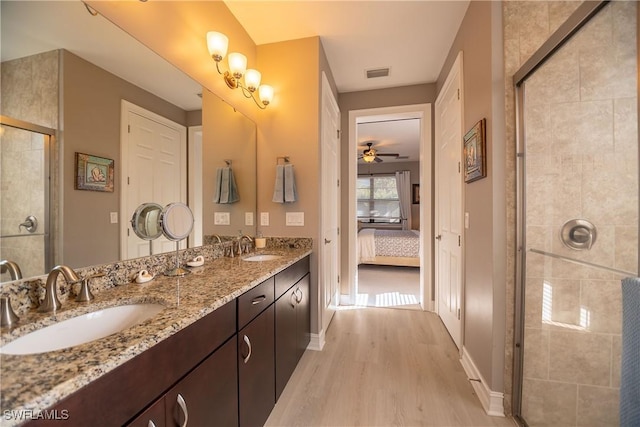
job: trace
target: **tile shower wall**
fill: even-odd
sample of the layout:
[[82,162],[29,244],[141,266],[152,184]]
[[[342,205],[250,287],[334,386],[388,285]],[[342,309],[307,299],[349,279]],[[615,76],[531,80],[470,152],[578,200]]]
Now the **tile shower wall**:
[[[43,147],[44,136],[3,126],[2,130],[0,150],[0,188],[2,196],[0,202],[0,231],[2,236],[20,234],[28,234],[25,230],[19,231],[18,226],[29,215],[34,215],[41,222],[40,233],[46,214],[44,192],[44,173],[45,169]],[[2,84],[1,99],[1,115],[54,129],[58,128],[58,68],[59,51],[52,51],[23,58],[3,62],[0,67]],[[44,256],[44,239],[40,236],[33,236],[26,238],[0,238],[0,252],[2,259],[10,259],[18,262],[24,277],[39,275],[45,271]],[[53,198],[51,205],[57,207],[55,191],[49,196]],[[56,171],[52,170],[53,188],[55,190]],[[57,151],[55,145],[49,154],[55,158]],[[8,275],[3,274],[0,281],[9,280]],[[55,222],[49,226],[55,229]]]
[[[585,266],[530,252],[535,249],[628,272],[637,272],[638,246],[638,173],[636,3],[619,1],[608,5],[546,63],[525,82],[524,103],[525,148],[526,244],[527,250],[525,298],[524,377],[521,415],[530,426],[557,425],[618,425],[621,335],[621,304],[620,281],[623,276],[607,270]],[[567,221],[576,218],[587,219],[597,226],[597,240],[591,250],[578,251],[565,247],[560,239],[560,228]]]

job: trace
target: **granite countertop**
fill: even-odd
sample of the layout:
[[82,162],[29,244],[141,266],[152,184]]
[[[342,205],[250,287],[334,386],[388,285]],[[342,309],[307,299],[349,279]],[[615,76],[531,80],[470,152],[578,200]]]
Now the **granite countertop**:
[[5,426],[15,425],[25,421],[7,415],[7,411],[23,411],[36,413],[49,407],[91,382],[198,320],[311,253],[309,249],[269,249],[268,253],[282,255],[278,260],[257,262],[248,262],[241,259],[253,254],[235,258],[219,258],[208,261],[201,267],[191,268],[192,274],[179,278],[159,275],[153,280],[145,284],[127,283],[96,294],[96,298],[89,303],[66,302],[57,313],[37,313],[34,309],[21,318],[19,324],[10,331],[3,328],[0,338],[0,346],[29,332],[63,320],[103,308],[136,303],[159,303],[167,307],[151,319],[123,331],[95,341],[66,349],[33,355],[0,355],[0,425]]

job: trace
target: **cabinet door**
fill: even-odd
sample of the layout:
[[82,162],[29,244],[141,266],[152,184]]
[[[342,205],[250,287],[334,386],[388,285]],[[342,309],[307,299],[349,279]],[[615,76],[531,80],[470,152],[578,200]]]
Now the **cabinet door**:
[[296,366],[297,360],[297,349],[299,345],[296,325],[297,321],[297,316],[298,298],[295,291],[295,286],[286,292],[276,301],[275,308],[275,350],[276,400],[279,398]]
[[238,333],[238,358],[240,426],[244,427],[251,426],[263,426],[275,404],[274,333],[274,305],[272,304]]
[[165,401],[163,396],[151,406],[126,426],[131,427],[165,427]]
[[311,322],[310,315],[310,275],[308,274],[298,282],[294,288],[296,291],[298,303],[296,313],[297,318],[296,327],[297,345],[296,364],[302,356],[310,342],[310,326]]
[[237,371],[237,342],[235,336],[205,360],[167,393],[165,397],[166,413],[166,426],[206,426],[210,425],[231,426],[238,426]]

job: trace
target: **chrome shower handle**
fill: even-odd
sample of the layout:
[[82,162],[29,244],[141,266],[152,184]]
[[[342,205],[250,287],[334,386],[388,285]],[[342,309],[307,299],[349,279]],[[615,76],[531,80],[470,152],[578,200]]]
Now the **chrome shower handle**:
[[34,233],[37,229],[38,225],[38,221],[36,217],[32,215],[30,215],[25,218],[24,222],[19,225],[19,232],[23,226],[28,233]]

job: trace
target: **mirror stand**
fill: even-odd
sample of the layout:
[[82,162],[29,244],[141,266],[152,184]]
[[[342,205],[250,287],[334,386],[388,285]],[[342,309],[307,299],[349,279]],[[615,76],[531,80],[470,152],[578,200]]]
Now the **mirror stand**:
[[176,241],[175,267],[167,269],[164,273],[164,275],[174,277],[176,276],[181,277],[191,273],[191,271],[181,267],[180,265],[179,250],[179,241]]

